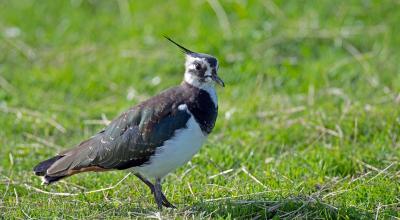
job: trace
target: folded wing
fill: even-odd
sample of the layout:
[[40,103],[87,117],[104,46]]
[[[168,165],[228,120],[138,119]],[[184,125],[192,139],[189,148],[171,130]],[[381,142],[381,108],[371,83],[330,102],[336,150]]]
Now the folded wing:
[[116,119],[104,130],[87,140],[82,142],[75,148],[60,153],[57,157],[59,157],[47,170],[45,176],[53,178],[68,176],[76,173],[88,171],[101,171],[113,169],[125,169],[145,164],[155,152],[158,147],[162,146],[164,142],[173,136],[176,130],[184,128],[191,115],[184,109],[178,109],[180,103],[166,96],[165,98],[151,101],[146,104],[135,107],[122,114]]

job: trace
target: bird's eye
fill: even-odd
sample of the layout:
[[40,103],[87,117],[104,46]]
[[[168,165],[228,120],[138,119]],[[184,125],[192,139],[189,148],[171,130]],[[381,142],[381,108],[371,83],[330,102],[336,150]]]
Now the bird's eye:
[[194,63],[195,68],[196,70],[200,70],[201,68],[201,64],[197,63]]

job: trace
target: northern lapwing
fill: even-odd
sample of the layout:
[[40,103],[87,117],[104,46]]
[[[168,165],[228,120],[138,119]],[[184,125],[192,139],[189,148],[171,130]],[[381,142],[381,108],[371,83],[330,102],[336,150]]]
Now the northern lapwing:
[[224,82],[217,76],[218,66],[218,60],[211,55],[194,52],[180,45],[171,39],[165,36],[165,38],[180,48],[186,56],[184,79],[180,85],[166,90],[155,96],[131,108],[112,121],[106,128],[73,148],[62,152],[56,156],[42,162],[34,167],[35,174],[43,177],[43,183],[48,184],[56,182],[66,177],[83,172],[94,171],[128,170],[133,173],[150,188],[159,209],[163,206],[174,208],[162,192],[161,181],[166,175],[187,162],[197,153],[213,129],[217,118],[218,108],[215,83],[224,86]]

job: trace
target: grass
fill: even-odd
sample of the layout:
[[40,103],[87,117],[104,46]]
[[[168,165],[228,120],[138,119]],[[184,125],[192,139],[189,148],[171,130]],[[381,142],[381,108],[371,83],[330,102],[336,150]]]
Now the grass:
[[[28,0],[10,1],[0,0],[0,214],[4,219],[35,218],[45,219],[62,218],[145,218],[149,217],[242,219],[259,218],[395,219],[400,217],[400,56],[399,1],[238,1],[172,1],[156,2],[146,1],[32,1]],[[40,180],[30,172],[35,164],[61,150],[73,146],[102,128],[105,121],[113,118],[129,107],[181,81],[183,68],[183,55],[163,38],[161,34],[167,34],[192,50],[213,54],[220,59],[220,74],[227,86],[219,91],[220,112],[216,127],[208,142],[190,162],[166,178],[164,188],[169,199],[179,207],[175,210],[164,210],[158,215],[152,196],[141,182],[131,176],[112,189],[87,194],[86,192],[113,186],[125,176],[125,172],[82,174],[48,187],[40,186]],[[62,192],[76,195],[64,196],[54,194]]]

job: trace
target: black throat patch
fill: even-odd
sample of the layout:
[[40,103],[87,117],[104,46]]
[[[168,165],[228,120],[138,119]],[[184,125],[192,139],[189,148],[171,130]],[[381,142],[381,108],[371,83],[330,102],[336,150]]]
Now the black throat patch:
[[190,94],[188,99],[184,101],[187,106],[189,110],[193,115],[197,123],[199,123],[200,127],[204,133],[209,134],[213,129],[215,125],[216,120],[218,113],[218,106],[215,105],[211,98],[209,93],[206,91],[193,86],[185,82],[182,84],[184,91]]

